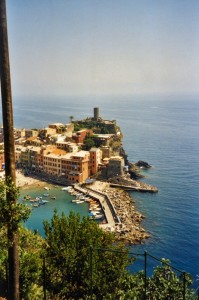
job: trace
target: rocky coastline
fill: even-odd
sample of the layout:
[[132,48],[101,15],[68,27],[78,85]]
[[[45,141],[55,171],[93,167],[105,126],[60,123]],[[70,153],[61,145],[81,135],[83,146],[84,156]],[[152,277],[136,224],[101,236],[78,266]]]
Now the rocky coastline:
[[115,223],[115,225],[109,226],[101,226],[106,230],[113,231],[116,235],[119,240],[127,244],[140,244],[144,240],[150,237],[150,236],[141,225],[142,221],[144,217],[140,212],[136,211],[134,199],[130,195],[127,191],[147,192],[154,193],[158,192],[157,187],[148,184],[142,181],[137,180],[144,177],[140,172],[143,169],[148,169],[153,167],[146,162],[141,160],[136,163],[131,163],[127,161],[126,162],[129,168],[128,172],[121,175],[117,175],[110,178],[102,178],[101,176],[94,182],[88,187],[103,193],[107,195],[111,202],[113,206],[120,221],[120,223]]
[[116,225],[116,229],[115,231],[118,238],[126,243],[131,244],[139,244],[145,239],[149,238],[150,236],[141,225],[142,219],[143,221],[144,215],[135,210],[134,202],[130,195],[126,192],[124,190],[118,189],[114,191],[110,187],[107,192],[108,192],[110,198],[115,208],[117,214],[120,219],[121,223],[121,224]]
[[144,217],[140,212],[136,211],[135,202],[128,192],[120,188],[112,188],[109,183],[99,182],[101,181],[97,181],[88,187],[94,190],[107,194],[115,209],[117,215],[121,223],[116,223],[115,225],[110,227],[102,226],[105,230],[114,232],[118,240],[122,241],[126,244],[139,244],[145,239],[149,238],[150,236],[141,225],[141,223]]

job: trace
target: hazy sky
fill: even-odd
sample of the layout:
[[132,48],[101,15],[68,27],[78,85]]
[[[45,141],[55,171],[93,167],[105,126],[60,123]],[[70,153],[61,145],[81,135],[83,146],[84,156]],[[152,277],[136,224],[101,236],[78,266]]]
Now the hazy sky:
[[199,0],[193,0],[45,0],[7,0],[7,12],[12,84],[13,95],[38,95],[96,94],[163,93],[199,93]]

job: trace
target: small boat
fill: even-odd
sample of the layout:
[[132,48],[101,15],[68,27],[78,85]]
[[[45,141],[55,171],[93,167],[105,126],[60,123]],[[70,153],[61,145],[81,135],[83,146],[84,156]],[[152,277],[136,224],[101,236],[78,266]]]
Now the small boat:
[[50,190],[50,188],[48,187],[44,187],[45,190]]
[[79,204],[81,204],[85,202],[82,200],[78,200],[74,203]]
[[79,197],[83,196],[83,193],[75,193],[76,197]]
[[102,208],[99,207],[95,208],[95,211],[101,211],[101,209]]
[[41,199],[38,197],[37,197],[33,199],[28,200],[31,202],[37,202]]
[[72,188],[70,187],[72,186],[69,186],[61,188],[62,191],[66,191]]
[[104,217],[102,214],[98,214],[100,215],[95,215],[94,218],[96,219],[100,219]]
[[45,194],[47,193],[43,194],[44,197],[48,197],[49,195],[50,194]]
[[28,201],[34,203],[38,201],[39,200],[33,199],[31,199]]
[[40,200],[39,203],[39,205],[43,205],[49,202],[50,201],[44,200]]
[[49,197],[52,199],[56,199],[56,196],[51,195],[53,196]]
[[35,207],[39,207],[40,204],[38,203],[36,203],[32,206]]

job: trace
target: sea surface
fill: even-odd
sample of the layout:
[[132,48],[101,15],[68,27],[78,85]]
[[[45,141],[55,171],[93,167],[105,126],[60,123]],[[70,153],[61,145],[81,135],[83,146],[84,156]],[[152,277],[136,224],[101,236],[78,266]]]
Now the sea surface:
[[[158,187],[159,192],[155,194],[143,193],[130,193],[136,201],[136,208],[147,217],[143,221],[143,227],[151,234],[151,238],[141,245],[132,247],[133,252],[143,253],[144,249],[157,258],[169,258],[173,266],[191,273],[196,284],[196,276],[199,272],[199,96],[183,95],[148,95],[143,96],[133,95],[134,96],[72,97],[23,97],[13,98],[15,127],[20,128],[43,128],[53,122],[69,123],[71,114],[76,120],[93,116],[93,107],[99,107],[102,119],[117,120],[123,134],[123,145],[128,155],[129,161],[134,162],[142,159],[152,165],[151,169],[142,172],[145,176],[144,181]],[[68,194],[59,203],[58,210],[67,212],[71,209],[78,211],[83,215],[87,214],[87,206],[72,205]],[[51,218],[53,209],[49,213],[47,204],[43,209],[40,219]],[[37,229],[41,225],[37,219],[38,213],[35,213],[30,225]],[[141,261],[138,267],[143,266]]]

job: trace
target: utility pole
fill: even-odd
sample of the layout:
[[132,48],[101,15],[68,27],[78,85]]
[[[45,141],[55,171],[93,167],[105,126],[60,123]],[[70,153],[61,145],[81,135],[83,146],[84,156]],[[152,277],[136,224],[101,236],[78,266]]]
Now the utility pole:
[[[14,136],[13,118],[12,99],[11,87],[10,70],[9,55],[8,42],[7,27],[6,8],[6,0],[0,0],[0,74],[1,86],[2,106],[4,137],[5,166],[5,171],[6,185],[11,180],[15,187],[16,185],[15,159]],[[12,225],[8,223],[7,235],[8,233],[8,280],[9,284],[8,299],[11,300],[19,300],[19,269],[18,246],[18,234],[17,230],[13,231]],[[6,195],[6,200],[9,205],[16,203],[17,199],[13,199],[13,195],[9,189]]]

